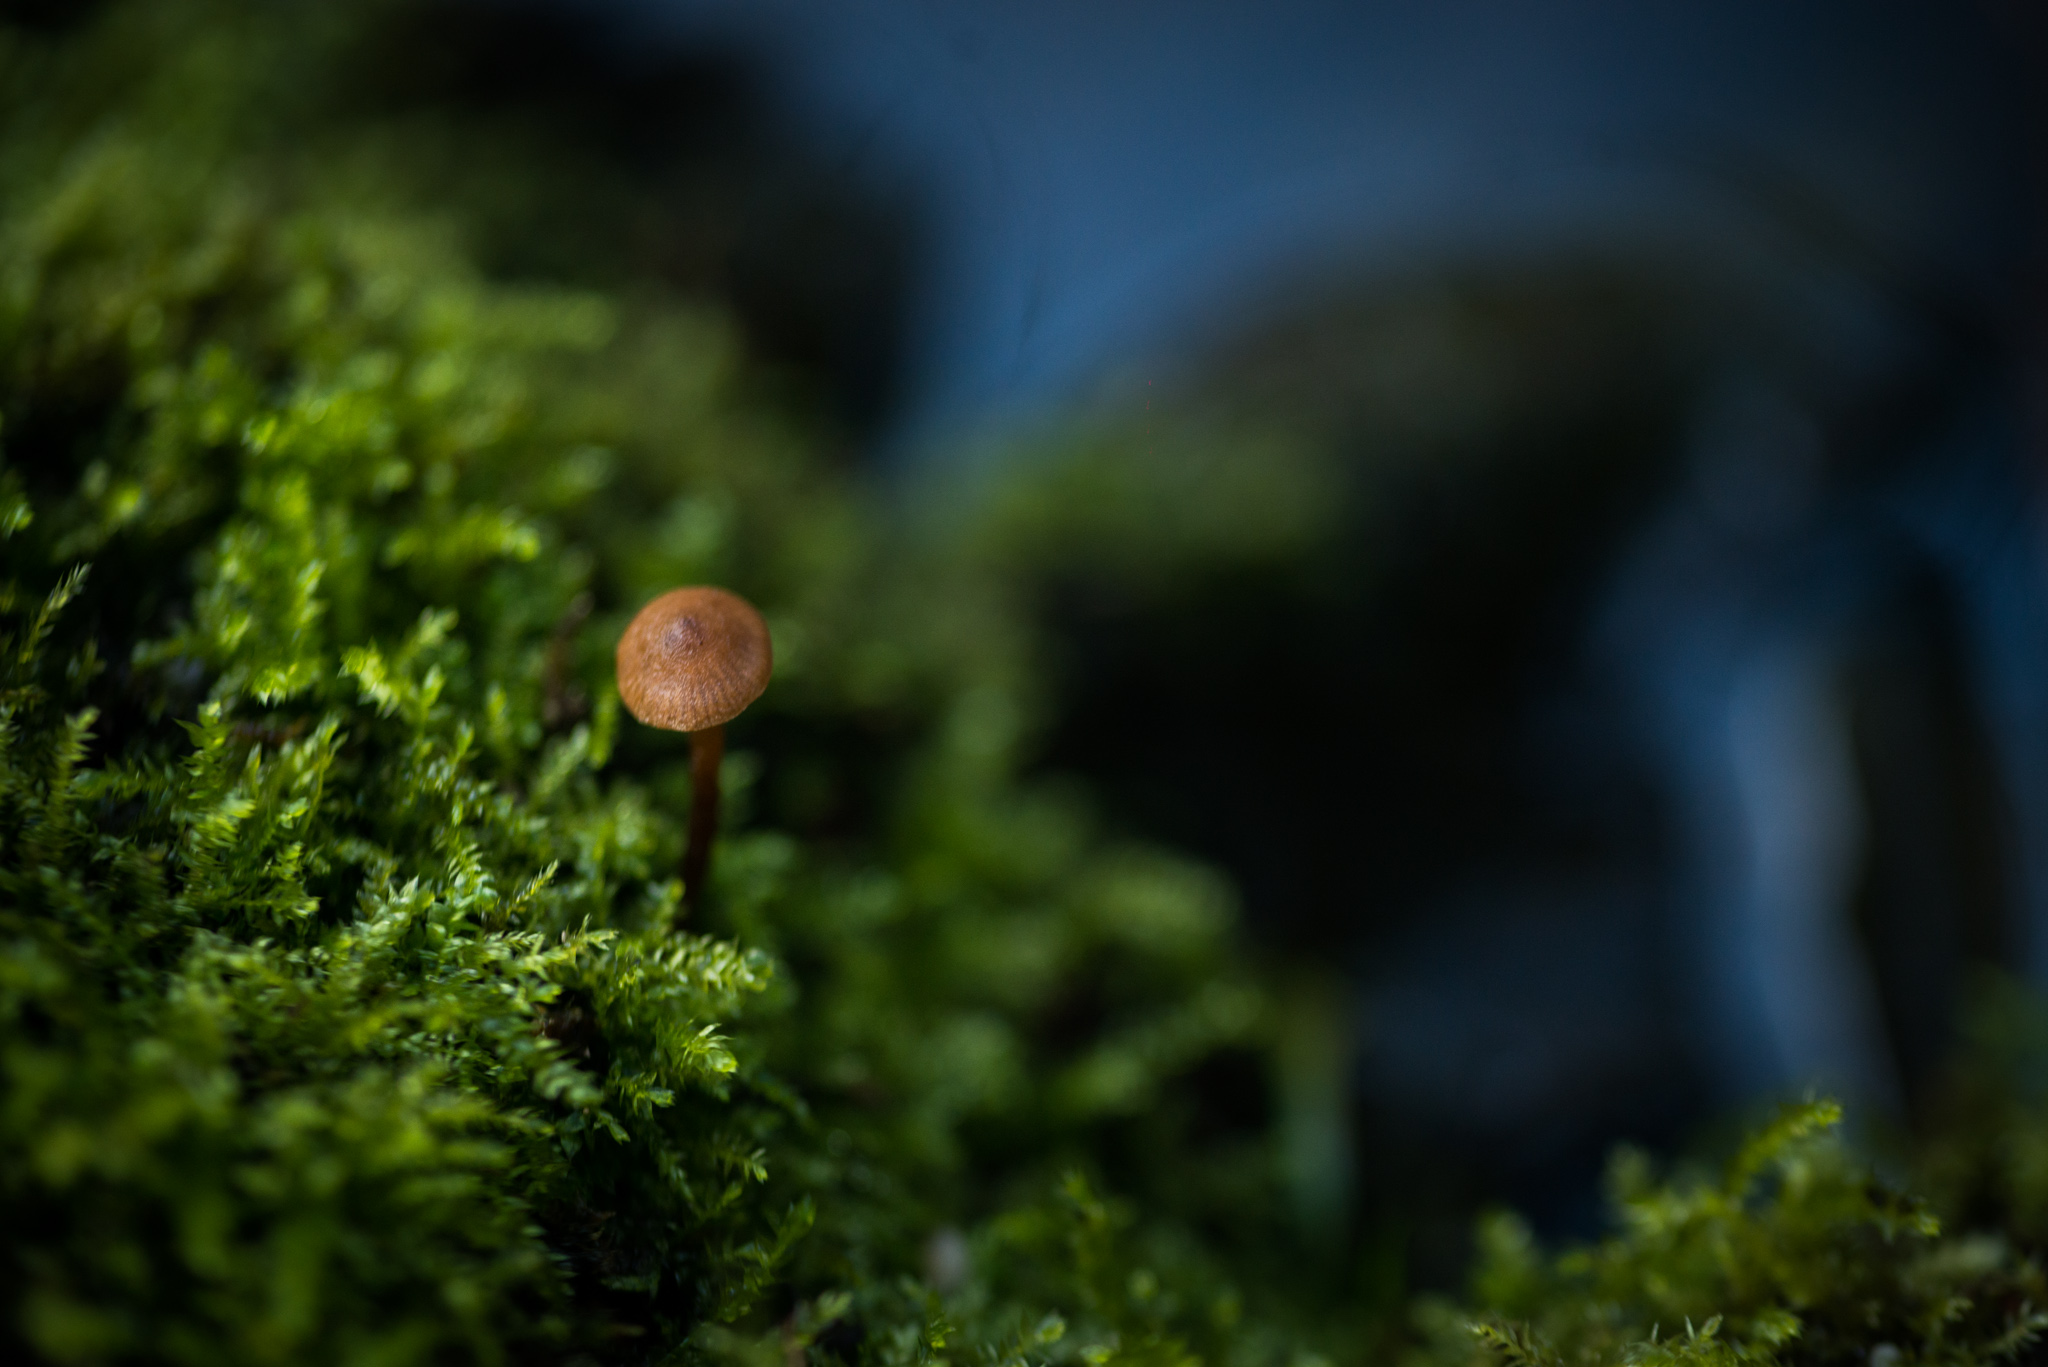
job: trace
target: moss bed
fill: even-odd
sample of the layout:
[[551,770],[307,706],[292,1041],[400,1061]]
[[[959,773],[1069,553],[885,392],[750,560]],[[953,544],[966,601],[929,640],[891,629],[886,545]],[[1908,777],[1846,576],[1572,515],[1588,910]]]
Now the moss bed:
[[[1947,1137],[1899,1168],[1922,1202],[1854,1156],[1822,1101],[1788,1109],[1711,1175],[1616,1161],[1616,1233],[1596,1246],[1548,1254],[1509,1216],[1487,1221],[1467,1297],[1412,1300],[1354,1248],[1296,1217],[1282,1116],[1217,1104],[1232,1076],[1268,1089],[1289,1048],[1286,973],[1244,948],[1226,882],[1197,862],[1115,835],[1076,786],[1030,769],[1054,662],[1032,604],[1076,561],[1133,584],[1286,554],[1318,515],[1314,462],[1178,444],[1170,461],[1103,437],[920,521],[833,460],[830,424],[758,363],[715,298],[635,273],[596,170],[533,128],[456,104],[368,108],[356,93],[415,6],[136,0],[0,23],[0,1241],[7,1359],[69,1363],[719,1362],[1213,1364],[1752,1361],[1881,1366],[2032,1358],[2048,1297],[2036,1260],[2048,1156],[2025,1077],[2032,1006],[2006,1001]],[[690,778],[684,740],[621,721],[609,660],[623,622],[657,591],[709,581],[758,602],[776,639],[776,681],[733,731],[716,879],[701,920],[674,930]],[[600,260],[586,272],[526,269],[500,247],[551,196]]]

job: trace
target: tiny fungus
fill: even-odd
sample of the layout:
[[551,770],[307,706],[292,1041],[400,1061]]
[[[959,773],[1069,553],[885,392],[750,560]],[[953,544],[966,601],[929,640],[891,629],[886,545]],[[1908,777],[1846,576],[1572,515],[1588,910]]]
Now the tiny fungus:
[[619,641],[616,654],[617,685],[625,706],[641,723],[690,734],[692,797],[683,873],[685,908],[693,911],[701,901],[717,822],[718,780],[724,745],[724,726],[762,694],[772,673],[771,643],[766,626],[758,611],[744,599],[718,587],[700,586],[674,589],[652,600],[634,617]]

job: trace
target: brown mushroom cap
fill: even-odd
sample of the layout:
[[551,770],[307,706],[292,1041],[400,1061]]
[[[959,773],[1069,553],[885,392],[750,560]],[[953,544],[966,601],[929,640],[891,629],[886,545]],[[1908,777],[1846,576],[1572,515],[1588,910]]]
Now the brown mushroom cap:
[[688,733],[724,724],[735,717],[763,693],[773,669],[768,628],[757,610],[743,598],[717,587],[699,586],[674,589],[649,602],[633,619],[619,641],[616,654],[617,686],[627,709],[644,724]]

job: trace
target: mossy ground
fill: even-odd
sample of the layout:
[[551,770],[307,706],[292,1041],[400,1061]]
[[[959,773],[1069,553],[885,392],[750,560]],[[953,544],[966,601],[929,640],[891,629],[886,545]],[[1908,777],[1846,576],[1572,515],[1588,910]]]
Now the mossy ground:
[[[0,645],[0,1149],[10,1353],[50,1362],[343,1363],[540,1360],[1255,1364],[1382,1357],[1601,1362],[1673,1358],[1978,1362],[2030,1354],[2038,1327],[2036,1114],[2007,1086],[1983,1088],[1977,1140],[1942,1150],[1941,1191],[1989,1232],[1943,1236],[1925,1207],[1877,1182],[1826,1135],[1826,1108],[1793,1110],[1713,1181],[1654,1182],[1638,1162],[1619,1167],[1621,1232],[1597,1248],[1549,1259],[1509,1220],[1489,1223],[1471,1305],[1396,1311],[1302,1206],[1283,1115],[1269,1113],[1292,1045],[1286,995],[1240,940],[1228,886],[1201,865],[1106,831],[1081,790],[1028,769],[1052,663],[1032,608],[1074,561],[1131,584],[1285,555],[1318,525],[1325,473],[1291,448],[1179,441],[1164,460],[1106,436],[928,527],[883,506],[761,374],[717,306],[636,277],[600,289],[483,266],[475,245],[505,223],[448,168],[479,138],[503,165],[507,133],[452,110],[373,116],[340,97],[398,6],[193,3],[108,4],[70,26],[0,28],[0,519],[7,637]],[[688,761],[681,740],[623,723],[607,671],[618,628],[648,596],[693,581],[727,584],[761,605],[776,637],[777,681],[733,733],[727,830],[704,923],[675,928]],[[531,145],[536,191],[570,184],[562,151]]]

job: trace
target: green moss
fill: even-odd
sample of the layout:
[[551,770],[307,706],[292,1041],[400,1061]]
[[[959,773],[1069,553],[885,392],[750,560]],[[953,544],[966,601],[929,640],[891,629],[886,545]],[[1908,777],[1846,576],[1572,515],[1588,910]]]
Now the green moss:
[[[415,203],[386,131],[321,121],[321,71],[352,30],[293,8],[127,5],[61,41],[11,31],[1,366],[9,506],[4,841],[8,1240],[24,1339],[50,1358],[242,1361],[496,1359],[527,1344],[656,1358],[685,1343],[732,1353],[826,1327],[886,1360],[923,1359],[948,1332],[995,1344],[1162,1345],[1224,1295],[1188,1218],[1242,1200],[1239,1154],[1182,1145],[1193,1065],[1259,1039],[1264,999],[1232,960],[1229,897],[1214,877],[1166,855],[1105,841],[1068,793],[1019,782],[1018,749],[1033,701],[1030,633],[1000,566],[914,562],[804,432],[748,398],[747,370],[718,314],[651,294],[622,298],[481,277],[465,257],[462,207]],[[774,693],[736,732],[734,808],[745,813],[762,770],[789,767],[828,803],[867,803],[853,827],[807,841],[741,821],[721,856],[717,924],[672,935],[687,770],[675,738],[620,727],[608,651],[626,614],[664,586],[728,582],[767,610],[782,666]],[[1176,1296],[1075,1300],[1062,1239],[1102,1238],[1123,1219],[1060,1176],[1159,1149],[1185,1158],[1157,1171],[1159,1255],[1192,1269]],[[945,1312],[973,1330],[940,1332],[931,1294],[904,1281],[958,1228],[976,1267],[1014,1263],[1023,1300],[976,1275]],[[1043,1316],[1067,1304],[1081,1329],[1061,1338]]]
[[[493,209],[435,176],[478,131],[452,113],[345,117],[344,79],[400,5],[164,3],[112,4],[61,34],[0,27],[0,529],[0,1177],[10,1355],[53,1362],[382,1363],[531,1359],[1262,1364],[1391,1353],[1400,1335],[1327,1239],[1309,1119],[1216,1116],[1215,1079],[1236,1069],[1266,1091],[1327,1013],[1287,1011],[1237,940],[1229,888],[1200,865],[1105,833],[1079,790],[1025,770],[1051,676],[1034,600],[1076,562],[1134,594],[1207,567],[1283,560],[1323,533],[1325,473],[1301,451],[1220,440],[1156,457],[1104,437],[936,529],[909,527],[823,456],[824,434],[775,403],[723,314],[649,284],[604,294],[483,272],[471,247]],[[1476,1301],[1510,1356],[1595,1362],[1690,1354],[1845,1359],[1887,1342],[1916,1360],[1991,1361],[2031,1340],[2038,1271],[1995,1239],[1949,1239],[1817,1137],[1811,1110],[1760,1139],[1721,1184],[1660,1187],[1626,1168],[1623,1234],[1595,1251],[1544,1259],[1510,1223],[1492,1225]],[[726,831],[707,923],[674,934],[688,761],[680,740],[620,722],[608,657],[626,616],[659,589],[710,580],[759,602],[777,639],[778,680],[734,731]],[[1469,1358],[1461,1311],[1425,1308],[1416,1354]],[[533,148],[534,195],[567,154]]]
[[1658,1183],[1640,1155],[1622,1153],[1611,1174],[1619,1232],[1597,1244],[1550,1258],[1535,1251],[1525,1226],[1508,1216],[1484,1224],[1472,1290],[1478,1313],[1426,1305],[1419,1316],[1430,1344],[1425,1360],[1478,1362],[1497,1354],[1522,1367],[1571,1363],[1716,1363],[1985,1362],[2017,1358],[2048,1328],[2048,1278],[1995,1234],[1943,1238],[1940,1223],[1924,1204],[1886,1186],[1845,1152],[1834,1132],[1840,1110],[1829,1103],[1789,1108],[1748,1140],[1722,1173]]

